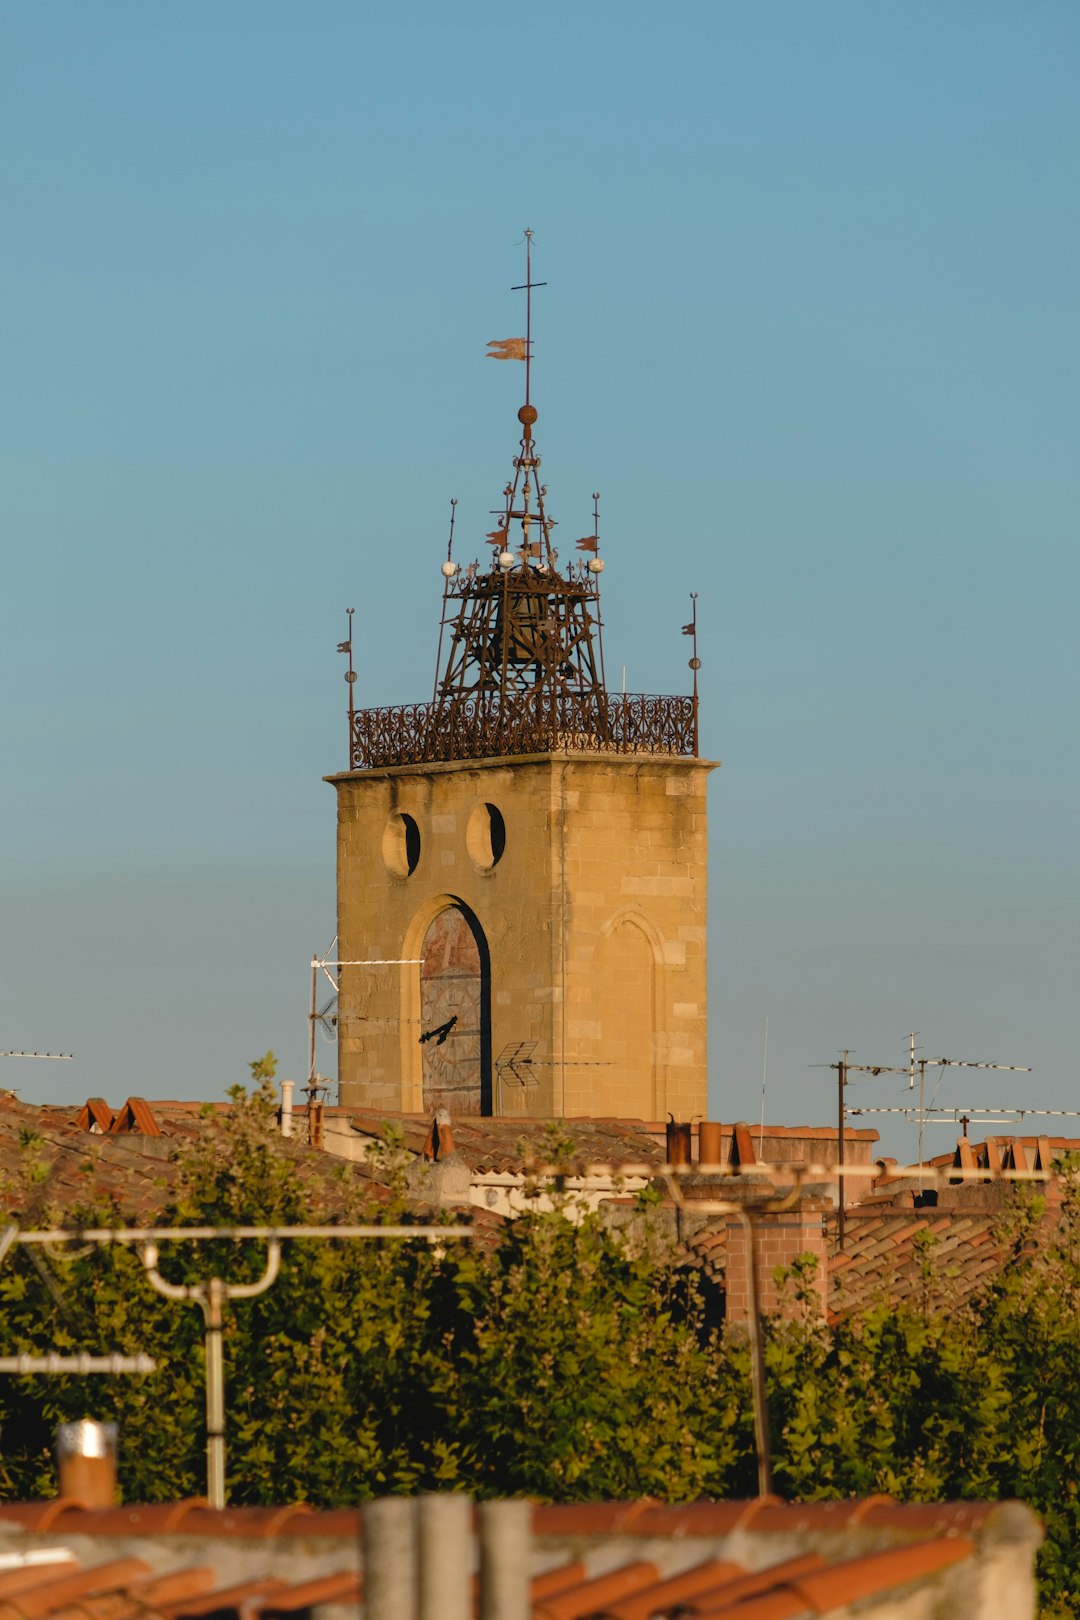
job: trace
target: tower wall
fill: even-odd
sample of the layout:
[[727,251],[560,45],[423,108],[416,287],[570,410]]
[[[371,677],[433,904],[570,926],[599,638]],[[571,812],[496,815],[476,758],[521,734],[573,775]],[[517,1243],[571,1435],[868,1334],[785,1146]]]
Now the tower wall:
[[[418,957],[430,923],[449,904],[461,907],[482,933],[489,960],[491,1098],[495,1114],[537,1117],[596,1115],[685,1118],[706,1112],[706,784],[711,762],[675,756],[555,753],[536,756],[362,770],[331,777],[338,794],[338,952],[343,961]],[[410,964],[342,968],[339,1014],[340,1101],[346,1106],[422,1110],[424,1043],[440,1035],[422,1028],[419,966]],[[515,1047],[532,1059],[508,1067]]]

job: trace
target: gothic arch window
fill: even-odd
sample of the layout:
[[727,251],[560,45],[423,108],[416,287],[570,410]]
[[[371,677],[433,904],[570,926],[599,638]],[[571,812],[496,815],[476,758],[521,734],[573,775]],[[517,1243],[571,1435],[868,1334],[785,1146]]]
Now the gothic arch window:
[[423,1107],[426,1114],[445,1106],[453,1116],[492,1114],[490,1003],[490,958],[485,936],[477,918],[462,902],[454,902],[438,912],[426,930],[420,952],[420,1033]]

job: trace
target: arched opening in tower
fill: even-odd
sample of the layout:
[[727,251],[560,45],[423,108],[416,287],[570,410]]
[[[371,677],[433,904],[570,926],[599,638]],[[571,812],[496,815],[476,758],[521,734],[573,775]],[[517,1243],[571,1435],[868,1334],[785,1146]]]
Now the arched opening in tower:
[[452,1115],[490,1115],[492,1111],[490,1009],[490,959],[486,940],[478,920],[466,906],[456,903],[440,912],[428,927],[421,950],[420,989],[423,1106],[426,1113],[445,1106]]

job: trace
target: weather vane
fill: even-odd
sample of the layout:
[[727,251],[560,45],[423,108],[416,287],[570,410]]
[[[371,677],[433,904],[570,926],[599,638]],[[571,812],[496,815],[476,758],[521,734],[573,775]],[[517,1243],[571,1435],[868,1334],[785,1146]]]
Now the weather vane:
[[345,677],[348,687],[348,709],[349,743],[351,750],[353,741],[354,721],[354,690],[357,677],[353,665],[352,626],[354,608],[347,609],[348,631],[346,639],[337,645],[337,651],[348,656],[348,667]]
[[[525,394],[525,410],[531,410],[531,367],[532,351],[531,328],[531,293],[534,288],[546,286],[547,282],[533,282],[531,274],[531,246],[534,232],[526,227],[524,234],[526,245],[526,283],[514,286],[511,290],[526,290],[526,334],[524,338],[519,337],[502,340],[494,340],[488,343],[489,357],[500,360],[523,360],[526,367]],[[529,437],[528,429],[536,419],[535,412],[528,420],[521,416]]]

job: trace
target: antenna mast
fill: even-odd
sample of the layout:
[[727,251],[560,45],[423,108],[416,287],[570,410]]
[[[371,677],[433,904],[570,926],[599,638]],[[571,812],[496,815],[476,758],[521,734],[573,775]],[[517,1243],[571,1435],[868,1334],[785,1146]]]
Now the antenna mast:
[[354,689],[357,677],[353,664],[353,649],[352,638],[354,609],[350,607],[347,611],[348,630],[346,639],[336,647],[338,652],[348,655],[348,668],[344,677],[348,685],[348,719],[349,757],[351,762],[354,742],[354,716],[355,712]]

